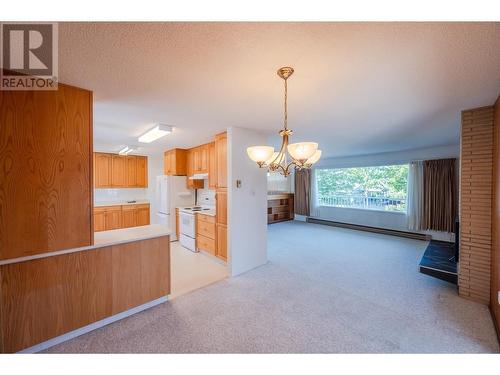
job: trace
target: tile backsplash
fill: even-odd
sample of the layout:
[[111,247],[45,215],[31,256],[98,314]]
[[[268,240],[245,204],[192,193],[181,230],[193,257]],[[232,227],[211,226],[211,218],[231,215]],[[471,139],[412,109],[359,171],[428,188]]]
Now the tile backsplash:
[[121,188],[122,189],[94,189],[94,203],[109,202],[122,202],[132,200],[148,200],[148,188],[139,188],[135,189],[133,188],[129,188],[125,189]]
[[[215,192],[216,191],[205,188],[203,189],[199,189],[197,190],[198,198],[198,203],[199,205],[208,206],[215,206]],[[206,181],[205,184],[207,183]]]

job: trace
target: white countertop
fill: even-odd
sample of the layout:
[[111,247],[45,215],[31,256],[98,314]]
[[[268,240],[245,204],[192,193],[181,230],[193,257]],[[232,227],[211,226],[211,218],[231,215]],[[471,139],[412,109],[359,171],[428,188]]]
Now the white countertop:
[[149,204],[151,203],[147,200],[135,200],[137,201],[133,203],[129,203],[126,201],[108,201],[94,202],[94,207],[116,206],[127,205]]
[[150,225],[98,232],[94,233],[94,244],[90,246],[68,249],[45,253],[38,254],[31,256],[1,260],[0,265],[16,263],[37,259],[60,255],[76,252],[91,250],[119,244],[144,240],[171,235],[172,231],[168,227],[156,224]]
[[131,242],[165,236],[172,233],[168,227],[156,224],[148,225],[135,227],[103,231],[94,233],[94,247],[100,247],[109,246],[124,243]]

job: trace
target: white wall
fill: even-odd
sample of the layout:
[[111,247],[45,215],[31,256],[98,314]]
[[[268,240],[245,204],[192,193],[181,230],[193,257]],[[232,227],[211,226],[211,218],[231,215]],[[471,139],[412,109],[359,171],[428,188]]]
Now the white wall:
[[[228,242],[228,254],[232,277],[267,263],[267,174],[265,169],[261,169],[247,156],[246,148],[253,145],[266,144],[267,137],[253,130],[234,127],[228,129],[228,231],[229,235]],[[241,188],[236,188],[236,180],[241,180]]]
[[[425,160],[447,158],[459,158],[459,145],[439,147],[413,150],[398,152],[328,159],[322,160],[318,163],[317,167],[322,168],[331,168],[354,167],[384,165],[408,163],[413,160]],[[311,212],[311,216],[328,220],[404,231],[408,231],[406,214],[402,213],[337,207],[327,207],[323,206],[317,208],[316,212]],[[430,231],[424,231],[420,233],[430,234],[434,239],[448,241],[454,241],[454,235],[449,233]]]

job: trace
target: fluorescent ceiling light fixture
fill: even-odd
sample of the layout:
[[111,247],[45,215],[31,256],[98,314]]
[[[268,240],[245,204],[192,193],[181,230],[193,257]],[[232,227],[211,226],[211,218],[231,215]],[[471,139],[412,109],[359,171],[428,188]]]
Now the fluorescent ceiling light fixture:
[[156,126],[145,133],[138,138],[138,141],[142,143],[150,143],[172,132],[172,127],[167,125],[161,124],[157,124]]
[[127,155],[133,152],[137,151],[137,149],[132,147],[126,146],[119,151],[119,155]]
[[119,155],[126,155],[127,153],[128,150],[129,152],[129,148],[130,147],[126,146],[119,151]]

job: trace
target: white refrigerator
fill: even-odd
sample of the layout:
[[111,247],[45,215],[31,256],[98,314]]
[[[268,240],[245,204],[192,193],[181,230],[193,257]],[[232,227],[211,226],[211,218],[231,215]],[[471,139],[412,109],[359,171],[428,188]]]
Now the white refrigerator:
[[182,176],[173,176],[161,175],[156,177],[156,197],[158,210],[157,215],[159,224],[164,225],[170,228],[172,233],[170,237],[171,241],[177,240],[175,228],[175,207],[194,206],[194,191],[186,186],[186,177]]

